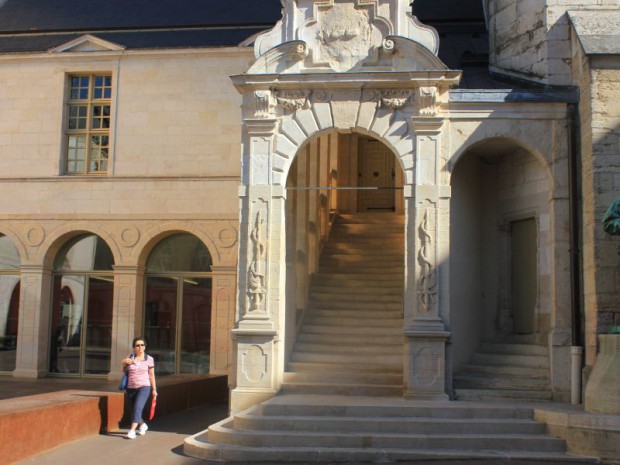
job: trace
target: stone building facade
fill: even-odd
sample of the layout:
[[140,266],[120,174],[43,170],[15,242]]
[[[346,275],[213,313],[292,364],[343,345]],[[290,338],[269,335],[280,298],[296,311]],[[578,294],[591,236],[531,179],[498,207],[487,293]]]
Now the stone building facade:
[[[548,369],[547,400],[567,401],[582,385],[574,357],[583,346],[586,376],[597,362],[597,337],[620,323],[617,239],[604,235],[600,220],[618,190],[619,110],[618,1],[488,0],[474,3],[481,13],[482,31],[459,30],[470,48],[418,20],[405,0],[298,0],[282,2],[283,19],[274,26],[228,18],[234,28],[170,24],[172,37],[151,37],[153,24],[54,28],[36,33],[5,22],[0,33],[0,190],[0,221],[3,347],[0,370],[16,377],[69,376],[117,376],[116,366],[137,334],[147,334],[153,350],[170,374],[203,373],[228,374],[233,412],[275,395],[281,388],[321,258],[336,216],[384,209],[404,218],[402,321],[402,392],[405,397],[431,399],[459,398],[456,378],[485,342],[507,341],[544,348]],[[386,187],[391,193],[378,199],[363,191]],[[214,36],[230,29],[242,37]],[[373,157],[383,163],[381,170],[368,161]]]

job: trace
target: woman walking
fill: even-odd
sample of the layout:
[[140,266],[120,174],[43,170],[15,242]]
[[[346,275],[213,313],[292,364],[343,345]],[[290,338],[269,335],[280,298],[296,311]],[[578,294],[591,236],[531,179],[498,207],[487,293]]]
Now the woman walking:
[[128,377],[127,388],[126,392],[130,399],[131,411],[131,427],[126,437],[128,439],[134,439],[136,434],[144,435],[148,429],[148,425],[144,421],[142,417],[143,410],[150,393],[152,392],[153,398],[157,397],[157,393],[154,369],[154,359],[150,356],[146,354],[146,346],[144,338],[135,338],[133,341],[133,354],[122,360],[122,370],[127,373]]

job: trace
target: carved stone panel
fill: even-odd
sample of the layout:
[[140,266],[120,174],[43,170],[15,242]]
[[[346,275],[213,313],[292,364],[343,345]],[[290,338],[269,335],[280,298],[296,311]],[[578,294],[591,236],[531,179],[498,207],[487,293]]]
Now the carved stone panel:
[[419,275],[417,285],[417,290],[419,301],[419,308],[422,313],[436,310],[437,300],[437,277],[434,253],[433,237],[432,233],[434,229],[430,226],[429,219],[429,209],[427,208],[418,229],[420,243],[417,255],[418,262],[420,267]]

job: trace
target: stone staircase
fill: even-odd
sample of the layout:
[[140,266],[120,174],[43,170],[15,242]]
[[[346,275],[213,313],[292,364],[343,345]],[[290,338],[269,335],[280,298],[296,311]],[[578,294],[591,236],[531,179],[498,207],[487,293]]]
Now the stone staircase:
[[402,305],[404,261],[403,247],[404,233],[403,216],[387,213],[371,213],[352,215],[339,215],[334,222],[329,240],[322,252],[319,269],[311,285],[308,308],[283,380],[282,392],[301,394],[341,394],[374,396],[402,394],[403,378]]
[[509,342],[486,342],[481,344],[468,363],[453,378],[455,398],[459,400],[499,400],[522,401],[552,401],[552,395],[549,371],[549,358],[546,346],[522,342],[515,338]]
[[275,463],[384,463],[397,462],[470,465],[485,463],[491,465],[561,465],[598,463],[596,459],[567,455],[565,441],[547,436],[545,424],[534,421],[534,409],[526,406],[502,405],[498,403],[418,401],[404,399],[402,395],[403,377],[402,303],[403,285],[403,218],[392,214],[364,214],[338,217],[323,252],[318,273],[311,286],[309,307],[285,374],[281,392],[275,397],[213,425],[185,441],[184,452],[191,456],[211,461],[245,464],[252,462]]
[[534,408],[470,402],[411,401],[398,397],[378,397],[281,394],[261,404],[211,426],[206,430],[185,440],[184,451],[188,455],[211,461],[242,463],[256,462],[275,463],[294,462],[311,463],[387,463],[396,462],[445,464],[534,465],[562,465],[599,463],[597,459],[568,454],[563,440],[546,436],[546,424],[533,421]]

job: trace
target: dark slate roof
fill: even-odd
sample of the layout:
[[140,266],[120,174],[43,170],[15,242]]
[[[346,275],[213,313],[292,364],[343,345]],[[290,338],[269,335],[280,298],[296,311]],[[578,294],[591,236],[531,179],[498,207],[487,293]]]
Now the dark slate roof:
[[[42,52],[66,43],[87,33],[130,49],[236,46],[256,33],[271,28],[281,17],[281,0],[106,0],[102,1],[86,0],[0,0],[0,53]],[[440,35],[440,57],[451,69],[463,69],[465,73],[462,85],[466,87],[490,87],[487,70],[488,42],[481,0],[415,0],[412,10],[422,23],[436,27]]]
[[53,31],[111,29],[134,29],[195,26],[248,25],[272,25],[281,17],[281,5],[279,0],[106,0],[102,1],[86,0],[0,0],[0,31]]

